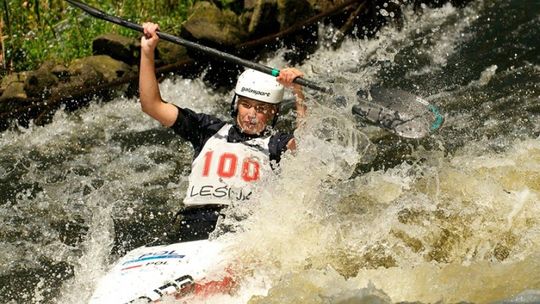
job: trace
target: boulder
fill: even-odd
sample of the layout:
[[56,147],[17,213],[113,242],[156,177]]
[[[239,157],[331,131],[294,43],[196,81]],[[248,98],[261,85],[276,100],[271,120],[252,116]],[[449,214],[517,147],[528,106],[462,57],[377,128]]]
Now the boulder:
[[64,81],[68,80],[70,76],[69,71],[67,67],[61,64],[58,64],[53,67],[51,71],[60,81]]
[[282,30],[283,30],[293,25],[299,21],[307,19],[315,14],[315,12],[307,0],[277,0],[279,14],[278,17],[278,21]]
[[92,43],[92,50],[94,55],[108,55],[114,59],[122,61],[130,65],[138,64],[140,54],[140,41],[136,39],[114,34],[105,34],[94,39]]
[[244,4],[243,5],[245,10],[249,10],[254,9],[257,4],[258,1],[259,3],[259,0],[244,0]]
[[0,97],[0,103],[4,101],[18,99],[26,99],[27,95],[24,89],[24,84],[27,76],[27,72],[23,72],[19,73],[15,73],[7,75],[3,78],[0,87],[0,91],[2,91],[2,95]]
[[81,77],[86,78],[84,83],[92,83],[111,82],[128,74],[133,72],[132,68],[127,64],[121,61],[116,60],[107,55],[96,55],[74,60],[68,69],[71,75],[78,75]]
[[278,15],[277,0],[258,0],[256,3],[251,16],[248,27],[248,32],[251,37],[259,37],[278,32],[280,28],[280,25],[278,21]]
[[221,10],[211,2],[202,1],[195,4],[188,19],[183,24],[183,29],[191,36],[200,40],[213,42],[220,45],[229,46],[233,46],[244,41],[247,36],[247,32],[243,28],[239,18],[235,13],[230,10]]
[[27,76],[24,85],[24,89],[29,97],[46,97],[49,93],[52,87],[58,83],[58,78],[52,72],[53,67],[56,66],[56,63],[48,61],[41,65],[38,69],[34,71],[30,71]]
[[320,12],[324,12],[328,11],[341,4],[345,2],[345,0],[307,0],[312,8],[316,11]]
[[160,41],[157,47],[156,57],[160,65],[165,65],[175,63],[185,59],[189,59],[186,48],[182,46],[166,41]]
[[24,83],[22,82],[12,82],[7,86],[3,92],[1,97],[0,98],[0,102],[5,101],[3,100],[23,99],[27,98],[27,95],[24,89]]
[[7,88],[9,86],[13,83],[15,82],[19,82],[24,84],[25,81],[27,76],[27,72],[19,72],[21,73],[16,73],[8,74],[3,77],[0,82],[0,92],[4,92]]
[[[0,114],[9,113],[11,109],[17,105],[21,101],[26,99],[27,95],[24,89],[24,83],[26,79],[27,72],[23,72],[19,73],[15,73],[4,76],[0,85],[0,91],[2,92],[0,96]],[[3,122],[3,124],[0,124],[0,129],[4,128],[6,122]]]
[[76,91],[91,87],[99,85],[105,82],[105,77],[102,72],[98,71],[91,65],[80,62],[85,59],[85,58],[74,61],[68,68],[70,76],[69,81],[60,84],[53,89],[53,96],[62,96],[68,94],[72,91]]

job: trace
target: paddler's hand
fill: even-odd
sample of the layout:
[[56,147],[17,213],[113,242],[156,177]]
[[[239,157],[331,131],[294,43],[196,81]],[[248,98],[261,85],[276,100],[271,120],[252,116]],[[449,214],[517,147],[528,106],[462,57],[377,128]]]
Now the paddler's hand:
[[305,75],[301,71],[295,68],[285,68],[281,70],[276,80],[285,87],[292,88],[295,93],[302,90],[301,85],[293,83],[294,79],[298,77],[302,77]]
[[305,97],[303,93],[302,86],[292,82],[298,77],[303,77],[304,75],[301,71],[295,68],[286,68],[281,70],[280,71],[279,75],[276,79],[279,83],[286,87],[292,88],[296,101],[297,128],[303,124],[304,119],[306,115],[307,108],[304,101]]
[[159,30],[159,25],[151,22],[147,22],[142,25],[143,26],[144,34],[141,40],[141,50],[144,54],[153,58],[153,54],[156,47],[159,41],[159,38],[156,32]]

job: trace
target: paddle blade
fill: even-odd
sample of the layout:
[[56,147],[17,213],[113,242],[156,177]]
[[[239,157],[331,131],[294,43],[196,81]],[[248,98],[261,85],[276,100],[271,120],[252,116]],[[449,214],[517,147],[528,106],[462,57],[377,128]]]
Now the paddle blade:
[[407,138],[423,138],[438,130],[442,125],[444,118],[439,112],[437,108],[418,96],[402,90],[377,87],[373,87],[369,93],[360,90],[357,94],[358,98],[358,104],[353,106],[352,110],[353,114],[357,115],[363,119],[380,126],[400,136]]

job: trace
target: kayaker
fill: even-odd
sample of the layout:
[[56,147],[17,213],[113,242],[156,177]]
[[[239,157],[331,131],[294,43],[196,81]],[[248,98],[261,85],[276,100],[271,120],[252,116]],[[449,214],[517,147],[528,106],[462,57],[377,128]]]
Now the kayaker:
[[304,76],[302,72],[294,68],[284,68],[276,78],[248,68],[239,76],[231,105],[231,111],[234,121],[231,125],[211,115],[196,112],[164,101],[161,97],[155,73],[154,53],[159,40],[156,33],[159,29],[158,25],[153,23],[143,23],[144,35],[141,39],[141,57],[139,83],[141,107],[144,112],[191,143],[194,149],[194,158],[189,179],[189,185],[184,202],[185,208],[179,213],[182,217],[179,230],[170,241],[187,241],[208,238],[209,233],[214,230],[222,209],[233,201],[246,201],[253,195],[255,182],[267,173],[272,171],[272,166],[280,161],[281,154],[288,150],[295,150],[296,144],[293,135],[272,130],[277,118],[285,87],[292,89],[296,99],[297,122],[301,121],[307,111],[301,86],[293,83],[293,79]]

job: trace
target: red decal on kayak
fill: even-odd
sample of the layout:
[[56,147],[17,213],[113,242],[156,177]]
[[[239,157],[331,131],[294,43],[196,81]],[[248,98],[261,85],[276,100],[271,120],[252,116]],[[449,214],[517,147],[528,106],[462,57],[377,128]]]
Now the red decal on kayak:
[[222,280],[216,281],[211,281],[203,283],[195,283],[194,294],[200,296],[209,296],[214,294],[223,293],[228,293],[235,287],[235,283],[232,277],[226,275]]
[[140,264],[142,265],[137,265],[124,268],[121,269],[121,271],[128,270],[130,269],[142,267],[144,265]]

